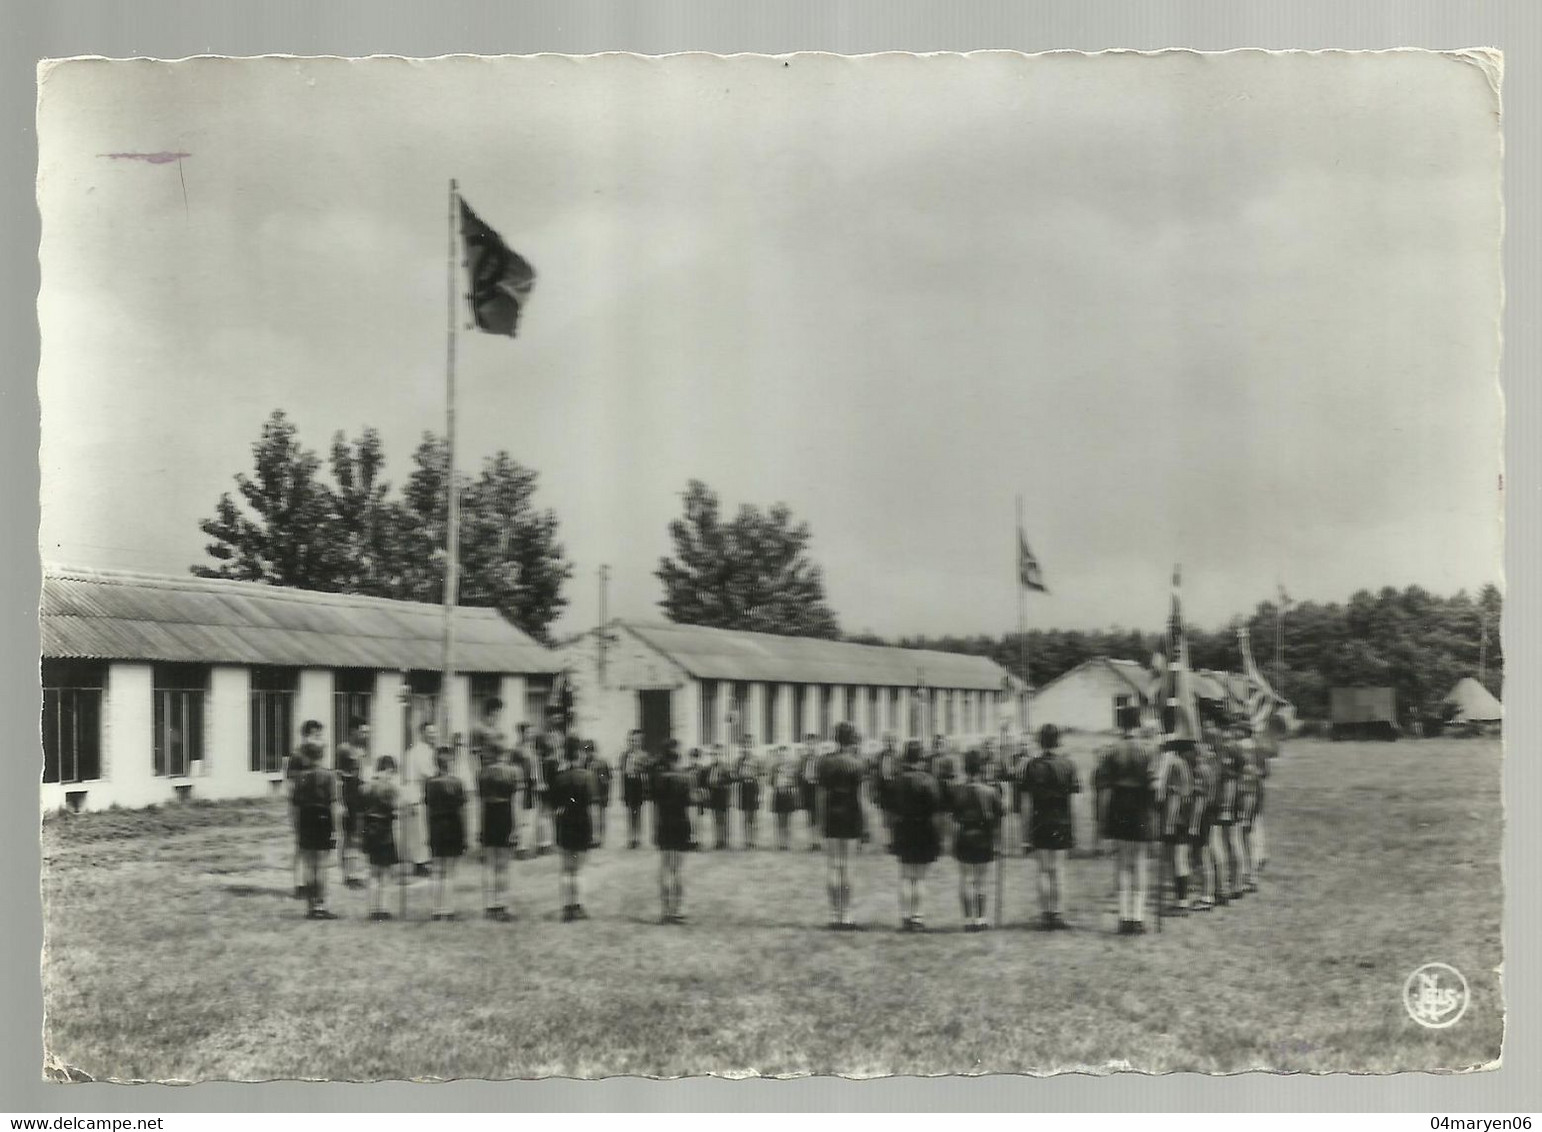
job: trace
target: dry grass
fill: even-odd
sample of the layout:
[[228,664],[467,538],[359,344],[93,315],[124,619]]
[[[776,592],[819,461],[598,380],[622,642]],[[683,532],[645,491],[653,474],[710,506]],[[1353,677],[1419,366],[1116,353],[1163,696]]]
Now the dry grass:
[[[1485,740],[1365,744],[1295,743],[1277,764],[1268,802],[1273,858],[1261,893],[1232,908],[1169,923],[1162,936],[1116,937],[1104,928],[1110,865],[1090,855],[1073,861],[1072,933],[1032,932],[1032,864],[1008,861],[1008,929],[976,936],[957,931],[956,868],[946,860],[933,871],[927,936],[895,933],[897,870],[889,857],[869,851],[855,863],[856,905],[865,933],[826,932],[822,858],[806,851],[703,853],[687,859],[687,927],[657,926],[656,853],[614,847],[620,811],[612,813],[612,847],[593,855],[586,875],[591,922],[562,925],[553,857],[515,865],[515,924],[427,924],[427,890],[412,889],[413,923],[367,923],[361,894],[336,892],[339,922],[309,923],[289,891],[287,819],[278,803],[51,818],[44,828],[47,1044],[57,1059],[99,1079],[419,1078],[727,1074],[1031,1072],[1073,1067],[1229,1072],[1249,1069],[1386,1071],[1469,1067],[1497,1060],[1502,1038],[1499,744]],[[1399,994],[1409,972],[1434,959],[1463,970],[1474,993],[1467,1015],[1450,1030],[1423,1030],[1405,1015]],[[479,906],[474,865],[461,876],[461,908]],[[1090,739],[1072,741],[1083,767],[1090,765]]]

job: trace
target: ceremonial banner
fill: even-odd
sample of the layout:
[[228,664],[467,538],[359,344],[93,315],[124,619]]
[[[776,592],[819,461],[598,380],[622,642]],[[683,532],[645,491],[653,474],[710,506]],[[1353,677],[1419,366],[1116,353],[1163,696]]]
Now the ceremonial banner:
[[1043,581],[1040,565],[1028,546],[1024,533],[1018,528],[1018,572],[1020,584],[1023,588],[1040,592],[1047,592],[1047,588]]
[[1200,735],[1187,642],[1182,619],[1180,590],[1181,584],[1181,568],[1175,567],[1172,582],[1172,592],[1165,644],[1167,660],[1160,683],[1164,739],[1196,741]]
[[508,247],[496,231],[484,223],[462,198],[461,204],[461,225],[471,289],[469,298],[477,328],[486,332],[515,337],[523,307],[533,288],[536,272],[525,259]]

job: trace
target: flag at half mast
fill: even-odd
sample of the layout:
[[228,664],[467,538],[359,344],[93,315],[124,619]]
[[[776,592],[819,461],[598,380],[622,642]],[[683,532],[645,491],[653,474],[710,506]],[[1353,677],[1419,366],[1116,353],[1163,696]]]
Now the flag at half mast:
[[1028,546],[1024,533],[1019,525],[1018,534],[1018,575],[1020,586],[1025,589],[1040,592],[1048,592],[1043,580],[1040,565]]
[[476,327],[482,331],[512,337],[516,336],[520,316],[533,288],[536,272],[525,259],[507,246],[499,234],[481,220],[461,197],[461,232],[464,243],[470,286],[469,300]]

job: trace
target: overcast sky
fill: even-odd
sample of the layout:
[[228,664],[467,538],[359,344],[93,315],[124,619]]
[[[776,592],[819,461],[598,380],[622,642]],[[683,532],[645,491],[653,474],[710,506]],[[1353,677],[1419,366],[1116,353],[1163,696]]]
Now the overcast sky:
[[[1187,608],[1199,624],[1216,624],[1286,586],[1297,599],[1342,600],[1357,588],[1418,583],[1442,593],[1500,580],[1499,121],[1489,76],[1471,61],[1426,55],[1177,55],[1012,57],[585,59],[66,65],[50,73],[41,96],[43,555],[47,560],[181,574],[204,557],[197,524],[242,469],[265,416],[281,406],[321,451],[335,430],[380,429],[399,484],[423,429],[443,430],[448,178],[540,275],[517,340],[462,333],[459,372],[463,467],[502,447],[538,472],[576,570],[560,632],[594,622],[599,564],[611,564],[613,613],[657,617],[655,565],[688,478],[708,481],[729,505],[783,501],[811,524],[831,603],[848,631],[998,633],[1015,625],[1014,497],[1052,593],[1029,599],[1031,626],[1160,626],[1172,563],[1183,561]],[[186,152],[159,165],[107,154]]]

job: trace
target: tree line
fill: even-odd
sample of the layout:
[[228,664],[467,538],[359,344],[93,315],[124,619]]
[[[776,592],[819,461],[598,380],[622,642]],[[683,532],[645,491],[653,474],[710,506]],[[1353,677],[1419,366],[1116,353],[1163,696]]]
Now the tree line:
[[[412,457],[412,469],[398,493],[382,477],[386,457],[378,431],[367,427],[353,441],[335,433],[326,460],[300,443],[295,426],[281,410],[273,412],[253,446],[254,471],[237,475],[235,493],[221,493],[213,516],[200,522],[212,564],[195,565],[192,573],[299,588],[437,603],[443,602],[447,450],[444,438],[426,431]],[[711,487],[692,479],[682,496],[682,514],[668,526],[674,552],[657,563],[663,614],[678,623],[984,655],[1038,686],[1099,655],[1148,663],[1161,644],[1161,629],[1037,630],[1025,634],[883,638],[864,633],[845,634],[826,599],[822,572],[810,555],[811,531],[782,503],[763,509],[746,503],[729,517]],[[1249,627],[1256,657],[1272,683],[1308,718],[1326,717],[1330,688],[1355,685],[1393,686],[1402,712],[1439,715],[1441,700],[1460,677],[1478,674],[1482,652],[1485,685],[1500,695],[1504,661],[1499,629],[1503,600],[1497,585],[1485,585],[1478,595],[1437,596],[1418,586],[1357,591],[1346,603],[1294,603],[1277,622],[1278,606],[1266,600],[1221,628],[1187,627],[1191,661],[1198,668],[1240,671],[1236,628]],[[501,450],[483,460],[477,474],[458,473],[460,544],[459,604],[495,608],[535,639],[550,643],[550,627],[568,603],[562,591],[572,574],[553,511],[535,506],[538,475]],[[1282,626],[1282,649],[1276,654],[1276,624]]]
[[[1479,674],[1481,658],[1484,684],[1496,697],[1502,694],[1504,654],[1499,628],[1504,598],[1496,585],[1488,584],[1474,597],[1464,590],[1445,598],[1417,586],[1358,591],[1345,603],[1302,602],[1290,605],[1277,621],[1278,604],[1262,600],[1251,613],[1216,629],[1185,626],[1193,667],[1238,672],[1242,667],[1236,629],[1248,627],[1256,660],[1277,691],[1293,702],[1304,719],[1327,717],[1330,688],[1346,686],[1389,686],[1395,689],[1400,715],[1440,716],[1441,702],[1461,677]],[[866,633],[850,639],[987,656],[1020,677],[1025,676],[1021,657],[1025,651],[1030,681],[1040,686],[1090,659],[1104,657],[1149,663],[1162,644],[1162,633],[1116,628],[1104,630],[1037,630],[1026,633],[1026,641],[1015,632],[996,636],[906,636],[889,643]],[[1276,660],[1277,625],[1282,647]]]

